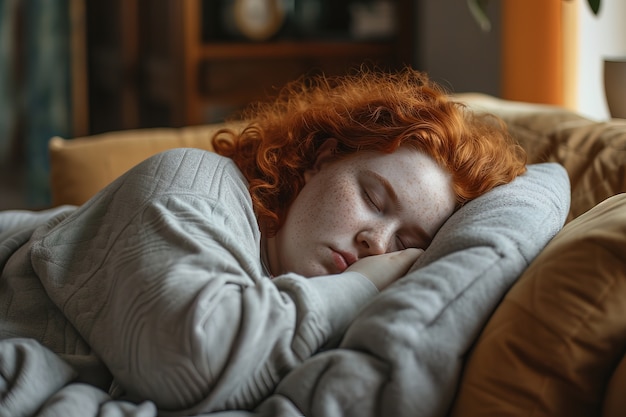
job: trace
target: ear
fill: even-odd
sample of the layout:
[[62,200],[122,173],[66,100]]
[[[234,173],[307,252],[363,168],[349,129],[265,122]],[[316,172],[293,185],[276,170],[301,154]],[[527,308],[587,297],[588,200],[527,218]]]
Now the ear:
[[317,151],[317,154],[315,162],[312,167],[304,172],[304,176],[305,182],[308,182],[315,174],[319,172],[323,165],[335,159],[335,151],[337,147],[337,140],[334,138],[327,138]]

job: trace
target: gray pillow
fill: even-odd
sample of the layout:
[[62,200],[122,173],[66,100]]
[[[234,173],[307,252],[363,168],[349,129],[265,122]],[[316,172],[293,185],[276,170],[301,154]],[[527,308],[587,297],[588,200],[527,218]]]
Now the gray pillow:
[[465,356],[501,298],[535,257],[563,226],[569,209],[570,191],[567,173],[559,164],[546,163],[529,166],[528,172],[509,184],[497,188],[464,206],[448,220],[409,274],[384,291],[367,306],[350,326],[339,348],[326,351],[307,360],[284,379],[274,395],[257,410],[261,414],[323,416],[445,416],[454,396]]

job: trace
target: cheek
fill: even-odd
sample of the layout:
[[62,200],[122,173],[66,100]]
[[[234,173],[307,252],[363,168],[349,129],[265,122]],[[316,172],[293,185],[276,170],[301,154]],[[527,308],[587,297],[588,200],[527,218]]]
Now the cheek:
[[451,186],[443,183],[439,193],[434,196],[433,200],[432,217],[433,228],[437,231],[453,213],[456,204],[456,200]]
[[326,186],[320,186],[302,202],[308,205],[300,211],[305,215],[297,219],[301,226],[307,224],[308,232],[316,235],[334,233],[347,227],[355,219],[359,195],[355,189],[348,184],[340,180],[336,180]]
[[336,182],[321,198],[319,202],[323,201],[323,220],[331,226],[337,229],[344,227],[355,220],[358,214],[360,197],[357,191],[354,187],[347,183]]

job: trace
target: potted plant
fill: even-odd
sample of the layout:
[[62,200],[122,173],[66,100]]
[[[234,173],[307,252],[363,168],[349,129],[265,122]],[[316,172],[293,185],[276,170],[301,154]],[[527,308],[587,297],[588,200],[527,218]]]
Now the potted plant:
[[[489,0],[467,0],[468,6],[472,15],[479,25],[482,30],[487,31],[491,30],[491,24],[487,15],[486,9],[488,4]],[[593,13],[596,15],[599,13],[600,4],[601,0],[586,0]],[[571,0],[564,0],[567,1],[573,1]]]

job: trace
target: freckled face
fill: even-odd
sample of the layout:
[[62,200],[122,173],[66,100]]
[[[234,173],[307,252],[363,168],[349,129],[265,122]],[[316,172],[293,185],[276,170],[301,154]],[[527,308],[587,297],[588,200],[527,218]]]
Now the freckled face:
[[307,277],[340,273],[357,260],[367,256],[385,253],[411,247],[426,248],[437,231],[454,210],[455,202],[450,176],[431,157],[408,146],[403,146],[393,153],[360,152],[340,160],[335,160],[329,156],[321,153],[314,168],[305,174],[305,185],[290,207],[285,222],[276,235],[266,241],[269,267],[274,276],[291,271]]

